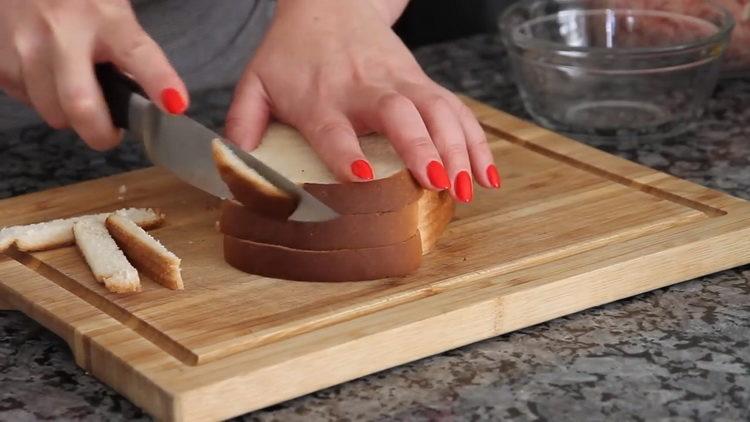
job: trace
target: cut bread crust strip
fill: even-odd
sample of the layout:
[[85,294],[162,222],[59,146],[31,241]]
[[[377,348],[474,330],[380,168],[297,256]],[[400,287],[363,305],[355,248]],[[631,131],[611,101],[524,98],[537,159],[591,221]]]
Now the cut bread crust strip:
[[131,220],[141,227],[148,229],[160,225],[163,221],[163,217],[157,210],[142,208],[128,208],[118,210],[113,213],[92,214],[27,225],[7,227],[0,229],[0,253],[14,245],[20,250],[30,252],[43,250],[70,245],[74,243],[73,227],[75,223],[84,220],[93,220],[103,224],[107,217],[112,214],[120,215]]
[[223,201],[220,220],[220,232],[236,238],[261,243],[273,244],[296,249],[317,250],[330,250],[368,248],[388,245],[405,241],[416,234],[418,221],[418,202],[414,202],[397,211],[381,213],[343,215],[333,220],[322,222],[303,222],[282,220],[267,217],[257,213],[235,201]]
[[228,236],[224,236],[224,253],[226,262],[242,271],[263,276],[301,281],[334,282],[360,281],[407,275],[417,270],[421,262],[422,253],[420,236],[418,234],[402,242],[390,245],[370,248],[318,251],[295,249],[243,240]]
[[105,224],[110,233],[125,254],[136,267],[152,279],[165,287],[175,290],[180,290],[184,288],[180,268],[181,260],[158,241],[131,220],[115,213],[107,218]]
[[286,217],[292,214],[296,207],[297,200],[274,186],[254,170],[249,167],[243,162],[225,145],[218,139],[213,139],[212,148],[213,157],[220,175],[236,199],[244,204],[250,204],[256,212],[265,215]]
[[109,233],[104,223],[98,219],[82,219],[73,223],[73,231],[76,243],[97,281],[103,283],[108,290],[117,293],[124,293],[137,292],[141,290],[141,285],[137,270],[132,266]]

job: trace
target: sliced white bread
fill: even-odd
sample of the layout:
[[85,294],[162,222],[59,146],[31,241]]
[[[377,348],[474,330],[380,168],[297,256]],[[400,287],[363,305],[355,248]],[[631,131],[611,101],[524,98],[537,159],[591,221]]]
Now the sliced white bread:
[[115,293],[127,293],[141,291],[141,285],[137,270],[132,266],[109,233],[103,221],[96,219],[83,219],[73,223],[73,230],[75,241],[97,281],[103,283],[107,289]]
[[[341,214],[360,214],[395,211],[418,200],[422,192],[400,158],[387,139],[378,135],[359,137],[360,146],[374,169],[375,180],[364,183],[343,183],[336,179],[298,131],[286,125],[273,123],[268,128],[260,145],[251,154],[265,163],[293,182],[297,184]],[[296,208],[296,200],[273,186],[257,173],[249,168],[228,148],[219,141],[213,143],[213,155],[221,176],[236,199],[254,212],[261,213],[270,217],[285,218]]]
[[0,253],[15,244],[18,249],[24,251],[39,251],[69,245],[74,243],[73,226],[76,222],[84,220],[93,220],[103,224],[107,217],[112,214],[120,215],[131,220],[141,227],[150,228],[157,226],[163,222],[163,215],[153,209],[139,208],[119,209],[113,213],[107,213],[93,214],[61,219],[27,225],[7,227],[0,229]]
[[[312,230],[312,226],[297,230],[288,230],[277,239],[266,237],[259,243],[258,238],[240,239],[228,233],[224,238],[224,257],[229,264],[236,268],[249,273],[292,280],[337,282],[368,280],[409,274],[419,267],[423,255],[433,248],[453,215],[454,203],[448,192],[426,191],[417,204],[417,216],[404,217],[404,222],[391,221],[383,214],[371,215],[375,220],[364,223],[379,227],[378,218],[384,218],[384,224],[399,226],[406,222],[404,233],[413,233],[408,238],[387,244],[358,245],[359,247],[341,248],[344,242],[351,242],[346,235],[336,231],[328,224]],[[293,248],[279,243],[281,236],[288,236],[284,241],[293,241],[297,244],[307,241],[314,244],[305,244],[306,248]],[[343,230],[351,230],[357,235],[356,227],[350,227],[347,219],[339,226]],[[366,213],[341,217],[359,219],[369,218]],[[335,245],[338,249],[324,250],[321,246]],[[277,226],[276,231],[280,233],[287,229]],[[229,208],[225,207],[222,212],[228,212]],[[293,232],[300,237],[295,240]],[[334,239],[323,239],[327,235]],[[232,218],[240,216],[236,212]],[[385,226],[379,230],[388,230]],[[301,240],[308,235],[309,239]],[[412,217],[418,217],[418,222]]]
[[[271,123],[268,128],[260,145],[251,152],[253,156],[270,165],[286,177],[298,183],[327,184],[336,184],[340,183],[314,151],[310,145],[298,131],[290,126],[278,123]],[[363,152],[372,166],[376,179],[386,178],[405,170],[405,165],[389,141],[381,135],[375,134],[358,138]]]
[[105,224],[110,233],[125,254],[136,267],[155,281],[170,289],[184,289],[180,268],[181,260],[158,241],[131,220],[123,216],[114,214],[108,217]]
[[[213,158],[222,177],[225,181],[235,197],[241,197],[240,202],[255,204],[257,212],[268,215],[290,215],[296,207],[296,200],[289,195],[272,184],[238,158],[236,154],[219,139],[213,139],[212,145]],[[234,191],[228,180],[232,180],[235,183],[241,183],[247,188],[239,192]]]

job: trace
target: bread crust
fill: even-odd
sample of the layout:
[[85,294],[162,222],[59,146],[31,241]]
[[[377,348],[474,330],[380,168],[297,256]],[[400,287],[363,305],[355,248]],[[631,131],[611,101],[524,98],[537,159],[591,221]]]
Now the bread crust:
[[116,293],[129,293],[141,291],[140,279],[137,271],[127,259],[107,230],[103,221],[90,218],[80,220],[73,223],[73,228],[76,244],[97,281],[104,284],[109,291]]
[[[113,215],[106,219],[105,224],[110,234],[133,265],[152,279],[162,285],[173,290],[182,290],[184,287],[180,269],[181,260],[153,239],[147,232],[136,225],[120,216]],[[153,242],[147,242],[137,234],[148,236]]]
[[341,215],[338,219],[322,222],[301,222],[275,219],[256,213],[236,201],[223,201],[220,220],[220,231],[235,238],[297,249],[316,250],[333,250],[366,248],[393,244],[405,241],[416,234],[418,222],[418,202],[413,202],[396,211],[380,213]]
[[389,177],[362,183],[352,182],[348,183],[322,184],[307,183],[302,186],[305,190],[341,214],[363,214],[396,211],[418,200],[423,190],[417,183],[408,170],[404,169]]
[[224,254],[226,262],[244,272],[270,277],[302,281],[333,282],[360,281],[407,275],[417,270],[421,262],[422,253],[420,236],[418,234],[402,242],[391,245],[370,248],[323,251],[315,251],[295,249],[243,240],[224,235]]

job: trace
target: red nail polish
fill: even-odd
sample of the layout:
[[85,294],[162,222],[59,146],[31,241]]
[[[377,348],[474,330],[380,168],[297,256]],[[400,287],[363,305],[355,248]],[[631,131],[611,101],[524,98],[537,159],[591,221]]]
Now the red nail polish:
[[500,188],[501,184],[501,178],[497,169],[494,164],[490,164],[486,169],[486,173],[491,186],[495,188]]
[[471,201],[473,197],[473,189],[471,177],[467,171],[461,171],[456,177],[455,183],[455,187],[456,195],[460,201],[467,203]]
[[373,169],[367,161],[361,159],[354,161],[351,165],[351,169],[352,173],[358,177],[363,180],[367,180],[368,181],[374,179]]
[[429,163],[427,167],[427,171],[428,177],[433,186],[439,189],[450,189],[450,181],[447,173],[443,165],[439,162],[434,160]]
[[177,89],[173,88],[167,88],[162,91],[161,96],[162,103],[167,111],[173,114],[183,114],[187,106],[185,101],[180,93]]

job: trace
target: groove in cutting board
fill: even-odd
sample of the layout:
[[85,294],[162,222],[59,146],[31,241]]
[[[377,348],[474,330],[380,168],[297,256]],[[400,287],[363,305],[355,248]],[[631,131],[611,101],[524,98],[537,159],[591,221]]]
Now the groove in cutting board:
[[616,174],[603,169],[550,150],[535,144],[528,140],[522,139],[510,133],[496,127],[481,123],[484,130],[508,141],[540,154],[568,164],[572,166],[600,176],[612,181],[673,202],[702,212],[712,217],[726,215],[725,211],[678,195],[661,189],[656,188]]
[[134,317],[125,309],[119,307],[91,291],[83,287],[75,280],[70,278],[53,267],[48,265],[31,254],[22,252],[13,247],[5,253],[11,258],[66,290],[95,307],[134,331],[156,346],[168,353],[185,364],[194,365],[198,357],[190,350],[163,333],[155,329],[143,320]]

